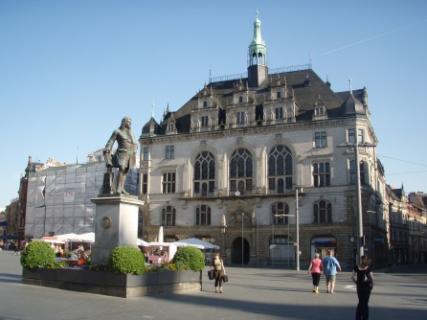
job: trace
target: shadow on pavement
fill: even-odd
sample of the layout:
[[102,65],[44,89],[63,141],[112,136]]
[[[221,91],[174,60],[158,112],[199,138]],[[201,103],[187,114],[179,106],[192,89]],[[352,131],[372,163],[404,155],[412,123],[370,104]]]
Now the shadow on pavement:
[[[170,294],[156,297],[159,299],[171,300],[178,303],[203,306],[216,307],[223,309],[228,309],[231,311],[239,311],[268,316],[273,316],[284,319],[314,319],[319,320],[323,319],[334,320],[353,319],[356,307],[356,301],[354,307],[346,306],[334,306],[326,305],[322,306],[286,304],[280,304],[248,301],[237,299],[223,298],[215,293],[215,296],[198,296],[182,294],[178,295]],[[426,309],[406,309],[404,310],[391,307],[388,308],[375,306],[370,308],[370,312],[372,319],[379,319],[391,315],[396,319],[423,319],[426,313]]]

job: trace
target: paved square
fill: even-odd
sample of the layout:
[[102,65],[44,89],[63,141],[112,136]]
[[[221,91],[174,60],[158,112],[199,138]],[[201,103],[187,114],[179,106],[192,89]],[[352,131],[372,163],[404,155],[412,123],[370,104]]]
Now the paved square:
[[[311,280],[307,273],[276,269],[246,268],[227,268],[231,282],[226,284],[224,294],[214,294],[213,282],[208,280],[205,271],[203,282],[203,291],[197,293],[126,299],[21,284],[19,257],[10,252],[0,252],[0,320],[21,320],[100,319],[104,320],[145,319],[181,319],[190,320],[230,319],[234,320],[265,319],[353,319],[357,300],[354,285],[350,282],[350,273],[341,273],[337,278],[336,294],[325,294],[323,278],[321,292],[318,296],[311,293]],[[375,286],[370,303],[371,319],[404,320],[425,319],[427,314],[427,273],[405,273],[395,274],[375,273]]]

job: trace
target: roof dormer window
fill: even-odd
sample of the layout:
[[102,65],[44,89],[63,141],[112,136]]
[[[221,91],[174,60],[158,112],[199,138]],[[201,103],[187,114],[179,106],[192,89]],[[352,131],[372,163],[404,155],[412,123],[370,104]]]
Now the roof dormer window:
[[320,120],[327,119],[327,111],[326,106],[322,105],[315,105],[314,110],[313,116],[313,120]]
[[203,108],[207,108],[208,107],[208,103],[205,99],[203,102]]
[[166,134],[176,134],[177,132],[177,130],[175,120],[173,120],[171,119],[168,123],[166,127]]
[[321,116],[325,115],[326,111],[324,106],[319,106],[317,107],[316,107],[314,111],[315,111],[315,116]]

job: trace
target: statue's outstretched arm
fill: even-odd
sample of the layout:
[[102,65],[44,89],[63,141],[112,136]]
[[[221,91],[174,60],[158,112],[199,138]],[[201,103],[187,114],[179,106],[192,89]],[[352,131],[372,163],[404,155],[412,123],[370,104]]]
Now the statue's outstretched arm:
[[105,151],[107,151],[107,149],[110,153],[111,152],[113,145],[116,140],[117,136],[117,131],[115,130],[112,134],[105,147]]

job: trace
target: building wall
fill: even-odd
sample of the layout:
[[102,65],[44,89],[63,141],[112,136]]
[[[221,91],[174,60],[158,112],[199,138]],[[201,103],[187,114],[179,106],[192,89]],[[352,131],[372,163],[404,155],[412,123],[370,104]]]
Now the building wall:
[[[317,236],[331,236],[336,238],[338,254],[349,264],[353,251],[349,238],[354,229],[351,225],[354,221],[353,205],[348,203],[348,194],[355,196],[355,186],[350,184],[349,161],[355,157],[351,148],[340,148],[336,146],[346,143],[347,129],[355,127],[356,122],[354,118],[249,128],[165,136],[141,139],[141,150],[145,147],[149,147],[149,160],[144,160],[141,152],[141,174],[147,173],[149,177],[148,195],[144,196],[149,203],[145,210],[149,223],[145,224],[144,234],[153,240],[161,223],[162,209],[169,204],[176,208],[176,226],[165,226],[165,234],[180,238],[195,235],[203,235],[220,245],[225,242],[225,249],[229,262],[234,240],[241,238],[241,211],[250,218],[250,223],[243,226],[244,238],[250,242],[251,263],[266,263],[270,260],[269,243],[273,235],[288,235],[288,226],[272,226],[271,206],[274,202],[285,201],[289,206],[289,214],[295,214],[295,197],[294,190],[279,195],[267,193],[267,165],[269,152],[275,145],[284,144],[293,152],[293,183],[304,188],[300,200],[301,248],[303,261],[307,262],[312,254],[311,239]],[[238,148],[246,148],[251,152],[253,159],[253,180],[254,189],[252,194],[236,196],[229,191],[229,163],[232,153]],[[215,192],[212,196],[202,197],[193,194],[194,158],[202,151],[209,151],[215,156]],[[331,187],[313,188],[312,163],[319,160],[328,161],[331,166]],[[333,224],[323,225],[313,225],[313,203],[322,199],[328,200],[332,205]],[[361,159],[370,166],[365,175],[371,190],[377,189],[376,156],[372,147],[361,151]],[[212,211],[211,226],[195,226],[195,212],[197,205],[208,204]],[[176,192],[172,194],[162,194],[162,175],[166,172],[176,172]],[[327,148],[314,149],[314,135],[315,131],[327,131]],[[357,126],[364,129],[366,142],[374,142],[375,138],[371,135],[369,119],[358,119]],[[165,145],[174,145],[175,159],[165,159]],[[295,239],[295,224],[294,217],[289,217],[290,238]],[[227,222],[226,235],[223,234],[221,226],[223,214]]]
[[19,226],[19,203],[18,199],[13,199],[10,204],[6,206],[5,211],[7,221],[7,225],[6,230],[7,235],[11,236],[15,239],[17,238],[17,234]]

